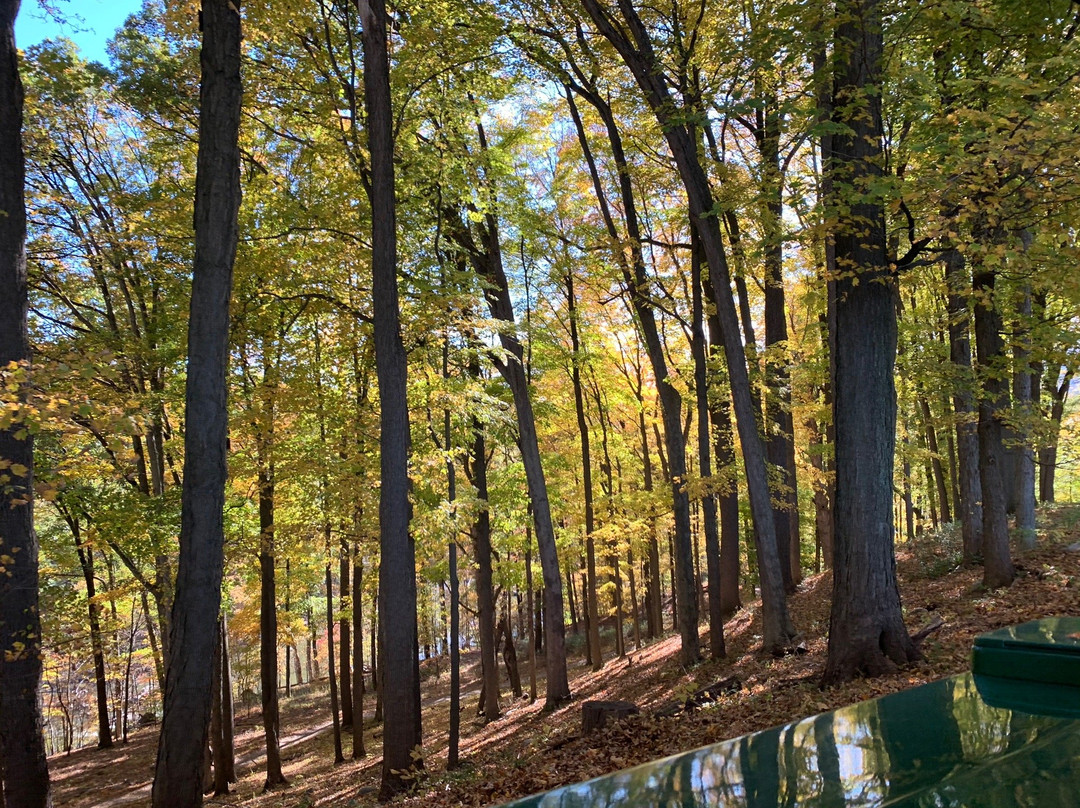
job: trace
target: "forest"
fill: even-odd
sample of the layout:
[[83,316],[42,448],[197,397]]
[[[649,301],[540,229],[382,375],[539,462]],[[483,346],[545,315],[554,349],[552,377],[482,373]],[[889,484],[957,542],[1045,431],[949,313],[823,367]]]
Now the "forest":
[[[461,738],[535,701],[537,734],[578,696],[580,675],[603,677],[666,643],[674,670],[724,675],[728,661],[750,653],[765,670],[810,653],[815,694],[935,662],[910,599],[939,600],[898,581],[898,557],[927,552],[969,583],[960,599],[1013,604],[1044,562],[1064,502],[1075,501],[1080,426],[1073,381],[1080,363],[1080,6],[1070,0],[657,0],[217,0],[145,1],[108,42],[108,64],[88,60],[64,37],[20,48],[13,31],[20,0],[0,0],[0,808],[51,805],[49,768],[84,746],[107,750],[153,734],[153,807],[196,806],[236,781],[235,715],[257,715],[261,787],[290,791],[282,750],[295,690],[326,720],[332,760],[378,758],[377,799],[416,792],[429,770],[469,770]],[[433,675],[448,716],[445,744],[424,737]],[[725,625],[753,628],[726,645]],[[1015,622],[999,604],[995,626]]]

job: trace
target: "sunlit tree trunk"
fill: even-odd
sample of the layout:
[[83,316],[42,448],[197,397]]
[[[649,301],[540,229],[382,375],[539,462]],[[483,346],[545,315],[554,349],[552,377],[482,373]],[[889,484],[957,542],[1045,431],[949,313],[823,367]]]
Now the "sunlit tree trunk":
[[882,132],[881,125],[882,13],[880,0],[844,0],[838,3],[835,39],[834,120],[844,130],[834,135],[832,170],[835,196],[827,202],[841,213],[834,232],[837,266],[841,273],[836,288],[834,425],[836,437],[836,474],[833,591],[825,681],[828,685],[862,675],[879,675],[913,659],[918,655],[904,625],[893,550],[893,477],[896,423],[896,395],[893,377],[897,343],[896,289],[887,264],[883,203],[866,197],[861,189],[881,174]]
[[195,197],[195,251],[188,336],[188,369],[186,387],[186,427],[179,556],[162,724],[152,794],[154,808],[191,808],[202,804],[202,787],[211,703],[212,658],[220,607],[224,536],[223,513],[226,476],[227,430],[227,372],[229,341],[229,305],[238,233],[240,190],[238,137],[241,102],[240,57],[241,30],[238,0],[203,0],[202,7],[203,37],[199,140]]

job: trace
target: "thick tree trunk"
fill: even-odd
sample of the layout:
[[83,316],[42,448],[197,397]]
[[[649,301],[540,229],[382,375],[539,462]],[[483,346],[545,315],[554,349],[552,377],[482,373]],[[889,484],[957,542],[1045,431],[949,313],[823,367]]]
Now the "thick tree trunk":
[[893,550],[892,492],[896,422],[896,397],[893,377],[897,338],[895,287],[887,265],[883,209],[880,202],[850,198],[881,173],[881,93],[882,40],[880,0],[842,0],[838,3],[835,42],[834,120],[846,130],[834,135],[832,173],[836,195],[829,204],[850,211],[840,217],[835,234],[836,262],[844,271],[836,286],[834,423],[836,436],[836,473],[833,593],[825,684],[837,683],[859,675],[880,675],[918,657],[904,625]]
[[[31,808],[50,805],[49,781],[38,692],[42,671],[40,617],[38,607],[38,546],[33,517],[33,438],[18,422],[0,431],[0,457],[9,462],[10,481],[0,491],[0,536],[3,540],[3,554],[11,559],[0,573],[0,779],[0,790],[12,808]],[[30,356],[27,329],[26,211],[24,201],[24,159],[22,141],[23,97],[13,25],[19,8],[19,0],[0,0],[0,369],[19,362],[28,371]],[[5,383],[27,390],[27,379],[10,378]]]
[[974,318],[978,364],[983,377],[983,392],[978,405],[979,470],[982,496],[982,549],[984,565],[984,584],[989,588],[1008,586],[1016,576],[1010,555],[1006,505],[1006,493],[1002,470],[1004,453],[1001,418],[1008,403],[1008,385],[1001,377],[1000,366],[1004,352],[1001,335],[1002,321],[994,295],[996,272],[981,265],[973,273],[973,295],[976,301]]
[[212,694],[211,685],[213,649],[220,606],[224,533],[223,517],[227,445],[227,371],[229,340],[229,304],[237,241],[240,192],[238,139],[241,99],[240,60],[240,17],[237,0],[203,0],[201,17],[204,29],[195,205],[195,251],[188,336],[185,452],[181,515],[180,548],[175,599],[173,603],[163,718],[152,793],[153,808],[191,808],[202,804],[201,784],[203,779]]
[[385,799],[409,788],[415,781],[409,774],[423,768],[419,670],[417,646],[415,547],[409,529],[410,517],[408,462],[410,437],[406,379],[407,361],[401,337],[397,277],[396,225],[393,125],[385,0],[358,0],[362,27],[365,102],[371,171],[369,196],[372,208],[372,294],[375,354],[380,401],[381,475],[379,518],[381,541],[379,603],[384,659],[384,749],[380,798]]

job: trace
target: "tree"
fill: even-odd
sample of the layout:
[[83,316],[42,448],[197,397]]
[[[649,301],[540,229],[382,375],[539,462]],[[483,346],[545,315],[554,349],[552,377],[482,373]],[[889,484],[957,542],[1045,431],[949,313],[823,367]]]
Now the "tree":
[[836,297],[834,422],[836,435],[836,476],[834,531],[833,600],[830,621],[828,658],[823,680],[827,685],[860,675],[879,675],[918,656],[904,625],[893,553],[892,493],[896,422],[896,396],[893,375],[897,336],[895,280],[887,263],[883,201],[880,188],[882,143],[881,105],[882,59],[882,12],[880,0],[843,0],[838,4],[834,48],[834,125],[831,168],[835,197],[828,202],[838,212],[834,233],[837,268]]
[[[33,522],[33,438],[28,424],[19,419],[0,428],[0,459],[4,464],[0,502],[0,567],[0,699],[0,794],[7,805],[31,808],[50,804],[48,774],[38,693],[42,670],[40,618],[38,608],[38,545]],[[24,163],[22,139],[23,95],[13,29],[19,6],[19,0],[1,0],[0,5],[0,291],[0,366],[6,385],[19,387],[23,401],[28,390],[29,348],[27,333],[26,211],[24,201]]]
[[730,291],[731,279],[718,221],[716,203],[698,155],[698,148],[684,119],[685,112],[675,100],[649,32],[631,3],[620,0],[618,16],[596,0],[581,1],[599,31],[615,48],[631,72],[662,129],[682,179],[695,228],[700,238],[716,296],[714,300],[722,331],[735,414],[743,451],[757,549],[762,592],[763,626],[762,646],[766,652],[781,653],[791,645],[796,635],[787,607],[781,574],[781,564],[777,548],[765,457],[744,354],[739,343],[736,311]]
[[384,0],[359,0],[363,36],[365,104],[371,167],[369,195],[372,209],[372,299],[374,314],[375,355],[380,401],[381,455],[381,483],[379,513],[381,540],[379,603],[381,619],[380,639],[385,660],[382,667],[385,716],[381,798],[388,798],[410,786],[410,773],[423,766],[416,608],[415,548],[409,530],[410,516],[408,466],[409,442],[409,419],[406,384],[407,363],[402,341],[397,282],[397,252],[393,120],[391,101],[386,7]]
[[188,372],[185,397],[186,409],[185,458],[177,587],[172,616],[171,656],[166,676],[165,704],[152,795],[154,808],[201,806],[212,693],[212,669],[221,595],[224,533],[223,516],[226,475],[227,431],[227,372],[229,341],[229,305],[238,236],[238,217],[241,198],[239,132],[242,88],[240,74],[241,23],[238,7],[232,0],[204,0],[202,6],[203,36],[199,139],[195,200],[195,250],[188,342]]

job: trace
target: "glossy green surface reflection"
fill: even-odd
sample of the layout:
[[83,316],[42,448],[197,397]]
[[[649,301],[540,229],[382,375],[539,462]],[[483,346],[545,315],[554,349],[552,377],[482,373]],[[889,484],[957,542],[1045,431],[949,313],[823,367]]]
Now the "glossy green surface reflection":
[[[728,808],[775,808],[783,806],[914,806],[933,808],[1028,806],[1039,808],[1080,805],[1080,721],[993,706],[983,700],[970,673],[739,738],[512,803],[515,808],[600,808],[607,806],[724,806]],[[1033,684],[1019,683],[1020,702],[1031,710]],[[995,682],[997,704],[1010,703],[1008,683]],[[1077,699],[1080,690],[1055,691],[1054,699]]]

